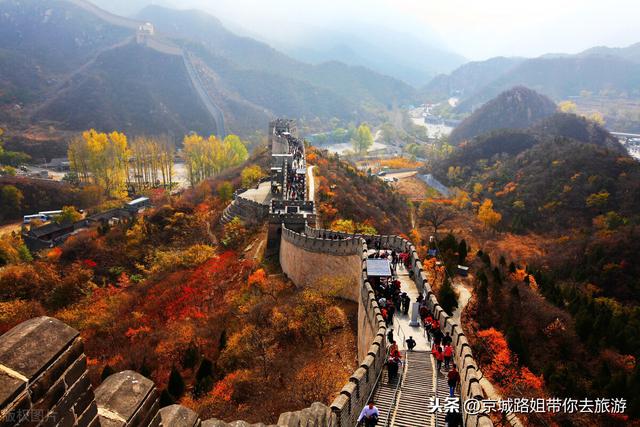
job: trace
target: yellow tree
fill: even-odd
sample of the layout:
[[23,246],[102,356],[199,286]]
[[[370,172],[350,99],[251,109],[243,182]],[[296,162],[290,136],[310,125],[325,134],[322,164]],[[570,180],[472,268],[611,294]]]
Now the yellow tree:
[[199,135],[195,134],[190,134],[184,138],[183,144],[184,146],[184,158],[187,169],[189,180],[192,187],[204,179],[208,169],[207,162],[206,150],[207,141]]
[[129,152],[126,135],[118,132],[113,132],[109,134],[101,133],[92,129],[83,133],[81,138],[75,138],[71,141],[68,153],[72,169],[83,182],[93,178],[94,183],[101,186],[105,193],[114,197],[122,197],[126,192],[126,184],[128,177],[128,168]]
[[175,148],[168,138],[157,138],[137,137],[132,141],[131,148],[130,174],[129,179],[140,188],[151,187],[155,187],[161,184],[165,187],[171,187],[172,183],[174,156]]
[[219,169],[222,170],[242,164],[248,157],[248,152],[246,146],[237,135],[228,135],[224,140],[222,146],[222,161]]
[[88,148],[87,141],[80,136],[76,136],[70,141],[68,149],[68,158],[70,163],[70,167],[73,172],[75,172],[80,182],[88,182],[90,178],[89,158],[90,154]]
[[235,135],[229,135],[222,142],[213,135],[206,139],[197,134],[191,134],[184,137],[184,153],[185,161],[190,182],[192,186],[227,169],[242,164],[248,157],[248,152],[244,143]]
[[478,212],[478,217],[482,222],[486,228],[495,228],[502,218],[501,214],[493,209],[493,203],[491,199],[485,199],[481,205]]
[[373,145],[374,141],[371,131],[370,127],[366,124],[362,123],[357,129],[354,136],[352,142],[354,149],[354,151],[358,154],[366,153],[369,148]]
[[265,175],[261,167],[257,165],[252,165],[243,169],[241,173],[242,185],[243,188],[248,188],[253,186],[259,182]]
[[566,113],[573,113],[575,114],[577,110],[577,107],[576,103],[566,100],[568,101],[563,101],[558,104],[558,107],[561,112]]
[[588,119],[600,125],[600,126],[604,126],[605,125],[605,121],[604,117],[601,113],[596,111],[588,116]]

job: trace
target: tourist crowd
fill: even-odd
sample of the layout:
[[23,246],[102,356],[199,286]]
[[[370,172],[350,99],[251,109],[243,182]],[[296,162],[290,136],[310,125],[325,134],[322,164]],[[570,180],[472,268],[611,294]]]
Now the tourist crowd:
[[[369,281],[373,289],[383,318],[388,328],[387,339],[389,344],[387,364],[388,379],[389,383],[395,383],[399,378],[399,372],[403,365],[402,354],[394,337],[394,316],[401,315],[408,316],[411,304],[411,299],[407,293],[403,291],[402,284],[397,275],[398,268],[404,268],[411,273],[412,271],[409,253],[392,251],[381,249],[379,242],[373,245],[369,242],[370,246],[377,247],[369,256],[370,259],[388,259],[390,264],[391,276],[369,276]],[[452,398],[460,382],[460,375],[453,360],[454,354],[452,339],[449,332],[443,333],[439,323],[429,308],[426,300],[421,295],[415,300],[418,304],[419,316],[424,327],[426,337],[431,348],[431,354],[435,362],[437,373],[446,373],[449,390],[449,394]],[[358,420],[359,424],[369,427],[377,425],[379,414],[378,409],[371,400],[363,409]],[[461,419],[458,413],[450,412],[446,416],[447,425],[452,427],[460,425]],[[408,351],[413,351],[417,344],[414,338],[411,336],[405,340]]]

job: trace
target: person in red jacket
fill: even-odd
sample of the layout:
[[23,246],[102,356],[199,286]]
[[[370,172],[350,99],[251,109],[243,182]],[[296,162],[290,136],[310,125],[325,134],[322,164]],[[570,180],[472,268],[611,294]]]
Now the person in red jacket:
[[441,370],[442,364],[444,358],[442,348],[438,345],[434,345],[432,348],[432,354],[436,360],[437,369],[438,373]]
[[456,368],[456,364],[452,364],[452,369],[448,372],[447,376],[448,380],[448,384],[450,391],[450,397],[453,397],[454,395],[455,390],[457,386],[460,381],[460,376]]
[[393,341],[389,349],[389,354],[390,358],[401,358],[402,356],[399,350],[397,343],[394,341]]
[[444,347],[443,353],[444,357],[444,361],[445,369],[447,369],[448,371],[453,355],[453,349],[451,345],[447,343]]

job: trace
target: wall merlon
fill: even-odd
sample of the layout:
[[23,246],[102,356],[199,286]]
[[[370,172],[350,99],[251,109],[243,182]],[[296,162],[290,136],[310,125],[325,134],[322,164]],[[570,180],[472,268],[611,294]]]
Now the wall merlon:
[[109,376],[96,390],[96,399],[101,425],[129,427],[146,425],[151,426],[160,426],[160,417],[158,413],[158,400],[159,394],[153,382],[141,375],[133,371],[124,371]]
[[[95,408],[93,391],[86,372],[86,358],[83,351],[83,344],[77,331],[56,319],[48,317],[40,317],[23,322],[0,337],[0,424],[7,425],[17,424],[20,418],[27,419],[37,418],[45,423],[66,423],[77,426],[79,421],[93,422],[91,417]],[[20,425],[30,425],[34,422],[25,422]]]
[[170,405],[159,410],[162,427],[200,427],[201,421],[195,412],[181,405]]

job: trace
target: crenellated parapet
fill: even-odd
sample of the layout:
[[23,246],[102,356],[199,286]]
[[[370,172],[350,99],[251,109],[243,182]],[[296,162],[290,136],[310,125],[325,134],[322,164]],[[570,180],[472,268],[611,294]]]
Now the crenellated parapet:
[[[459,369],[461,380],[461,397],[463,401],[474,398],[480,400],[484,399],[484,394],[479,382],[481,375],[468,341],[461,327],[443,310],[430,286],[415,246],[409,241],[400,236],[390,235],[377,235],[355,234],[319,229],[307,226],[304,236],[289,232],[283,235],[283,239],[289,239],[301,249],[308,250],[309,246],[330,250],[331,247],[338,247],[349,244],[354,241],[360,240],[364,246],[369,248],[394,250],[408,253],[414,281],[418,289],[426,299],[428,307],[440,324],[442,332],[450,332],[455,353],[454,359]],[[353,388],[353,380],[363,373],[357,370],[352,377],[332,406],[342,404],[340,414],[348,413],[349,405],[345,403],[347,392]],[[473,415],[465,414],[465,426],[493,426],[492,422],[487,415]],[[371,295],[371,305],[377,307],[377,303]],[[363,293],[360,298],[365,301],[366,297]],[[324,241],[319,245],[317,241]]]
[[[368,279],[367,267],[368,245],[365,239],[357,236],[346,236],[342,239],[327,239],[318,234],[314,236],[303,234],[283,228],[280,261],[284,273],[298,286],[305,287],[313,286],[318,280],[313,275],[323,270],[324,265],[329,278],[345,278],[353,279],[350,290],[343,291],[340,295],[358,303],[358,352],[360,364],[331,404],[332,421],[329,426],[354,426],[360,411],[370,398],[385,365],[387,353],[387,328],[376,300],[374,291]],[[336,257],[345,262],[336,262]]]
[[300,248],[310,252],[333,255],[355,255],[361,253],[363,243],[361,239],[355,238],[351,238],[339,240],[329,240],[317,237],[311,237],[307,235],[294,232],[294,231],[284,228],[282,232],[282,239]]

